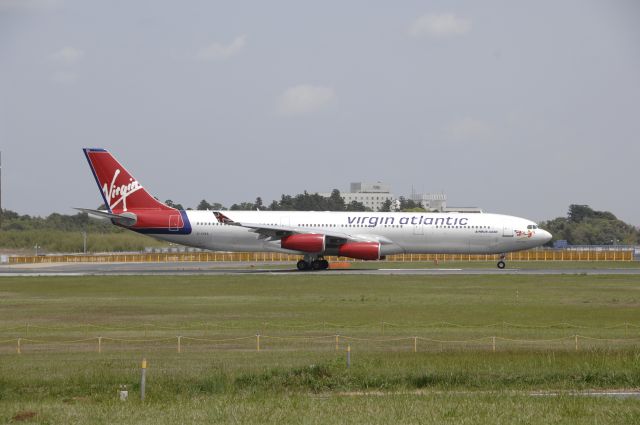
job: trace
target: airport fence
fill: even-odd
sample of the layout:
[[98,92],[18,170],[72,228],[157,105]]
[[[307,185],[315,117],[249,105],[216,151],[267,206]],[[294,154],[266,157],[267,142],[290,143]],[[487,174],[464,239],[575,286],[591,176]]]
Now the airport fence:
[[193,352],[235,351],[293,351],[316,352],[341,351],[347,348],[364,352],[407,352],[496,351],[551,351],[636,350],[640,348],[640,338],[596,338],[578,334],[568,335],[559,338],[541,339],[527,339],[509,338],[493,335],[457,340],[433,338],[421,336],[409,336],[369,338],[335,334],[310,336],[298,335],[284,336],[255,334],[229,338],[219,338],[203,336],[196,337],[179,335],[161,338],[121,338],[97,336],[77,339],[26,338],[13,338],[0,340],[0,354],[10,354],[77,352],[94,352],[99,354],[108,352],[169,351],[180,353]]
[[323,322],[304,324],[256,323],[255,328],[262,329],[255,333],[247,332],[248,324],[239,325],[220,323],[197,323],[172,326],[148,324],[132,325],[112,325],[84,324],[60,326],[29,324],[0,328],[0,353],[7,354],[14,353],[18,354],[52,352],[97,352],[163,351],[174,352],[256,351],[295,351],[316,352],[341,351],[347,347],[364,352],[524,351],[640,350],[640,324],[625,322],[604,327],[588,326],[564,322],[549,324],[519,324],[506,322],[473,325],[452,323],[443,321],[423,324],[382,322],[378,323],[346,324]]
[[[9,264],[81,263],[126,263],[167,262],[254,262],[258,263],[281,262],[295,262],[301,259],[299,255],[263,252],[241,252],[237,253],[221,252],[185,252],[181,253],[138,253],[87,255],[82,254],[74,255],[16,256],[11,256],[8,260]],[[634,253],[633,249],[625,250],[604,250],[596,248],[579,250],[561,249],[538,249],[508,253],[506,259],[511,261],[634,261]],[[483,261],[495,261],[499,260],[499,255],[483,254],[397,254],[388,256],[382,261],[393,262],[441,262],[458,261],[462,262]],[[343,257],[327,257],[328,261],[357,262],[362,261]]]

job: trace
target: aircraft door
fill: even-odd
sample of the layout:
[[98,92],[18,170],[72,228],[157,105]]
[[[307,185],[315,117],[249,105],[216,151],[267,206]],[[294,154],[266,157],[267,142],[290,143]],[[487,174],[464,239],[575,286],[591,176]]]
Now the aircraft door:
[[424,228],[422,224],[418,225],[414,225],[413,234],[416,235],[424,235]]
[[509,225],[504,225],[503,229],[503,233],[502,236],[505,237],[513,237],[514,235],[513,227]]
[[180,216],[175,214],[169,216],[169,230],[172,231],[178,231],[178,230],[180,226]]

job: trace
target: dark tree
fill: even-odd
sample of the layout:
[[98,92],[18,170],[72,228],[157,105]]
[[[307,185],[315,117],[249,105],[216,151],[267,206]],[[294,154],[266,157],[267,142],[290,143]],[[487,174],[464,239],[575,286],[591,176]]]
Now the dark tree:
[[250,202],[243,202],[239,204],[233,204],[230,208],[230,210],[254,210],[254,204]]
[[386,199],[381,206],[379,211],[384,212],[391,212],[392,202],[390,199]]
[[207,201],[203,199],[198,205],[196,209],[199,210],[211,210],[212,208],[212,207]]
[[341,196],[339,189],[333,189],[330,196],[328,200],[327,210],[332,211],[345,211],[345,204],[344,200]]
[[352,202],[346,205],[346,211],[367,211],[367,208],[360,202],[356,201],[352,201]]
[[558,240],[567,240],[570,245],[600,245],[623,244],[635,244],[639,242],[640,232],[636,228],[617,219],[614,214],[607,211],[595,211],[587,205],[571,204],[566,218],[560,217],[540,223],[540,227],[552,233],[553,238],[549,245]]
[[182,205],[178,203],[174,203],[173,201],[169,199],[164,202],[167,206],[180,210],[184,210],[183,206]]
[[569,221],[574,223],[578,223],[582,222],[585,218],[594,216],[594,211],[587,205],[570,204],[569,208],[568,217]]
[[257,197],[252,209],[261,210],[265,209],[263,205],[263,202],[261,197]]

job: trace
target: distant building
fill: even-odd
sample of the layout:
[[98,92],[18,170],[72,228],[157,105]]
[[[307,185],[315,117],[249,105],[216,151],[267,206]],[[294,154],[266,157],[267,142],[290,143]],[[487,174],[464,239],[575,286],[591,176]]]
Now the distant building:
[[441,212],[446,209],[447,196],[443,193],[438,193],[434,194],[428,193],[426,194],[412,194],[411,199],[415,202],[421,205],[426,211]]
[[449,212],[472,213],[483,213],[482,209],[478,207],[447,207],[447,196],[443,193],[429,193],[425,194],[412,194],[411,199],[415,202],[419,203],[427,212]]
[[[392,201],[391,210],[399,210],[400,202],[391,191],[391,186],[380,182],[374,183],[358,182],[350,183],[350,192],[341,192],[341,196],[346,204],[356,201],[361,203],[367,208],[373,211],[379,211],[383,204],[388,200]],[[447,207],[447,195],[443,193],[432,193],[418,194],[412,193],[410,199],[419,204],[428,212],[450,212],[481,213],[482,209],[475,207]],[[330,197],[331,193],[320,193],[321,196]]]
[[442,212],[450,212],[469,213],[483,213],[482,209],[478,207],[447,207],[442,210]]
[[[395,197],[391,192],[391,187],[380,182],[374,183],[358,182],[350,183],[350,192],[341,192],[341,196],[344,200],[345,204],[349,204],[354,201],[362,203],[365,207],[374,211],[378,211],[387,200],[393,201]],[[332,194],[329,193],[320,193],[321,196],[328,197]]]

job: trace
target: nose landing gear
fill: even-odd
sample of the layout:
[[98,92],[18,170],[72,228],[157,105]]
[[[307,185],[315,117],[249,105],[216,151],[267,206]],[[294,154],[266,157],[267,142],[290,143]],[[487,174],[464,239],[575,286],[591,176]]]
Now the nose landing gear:
[[506,257],[506,254],[502,253],[504,254],[500,254],[500,259],[497,264],[497,267],[500,269],[504,269],[506,265],[505,261],[504,261]]

